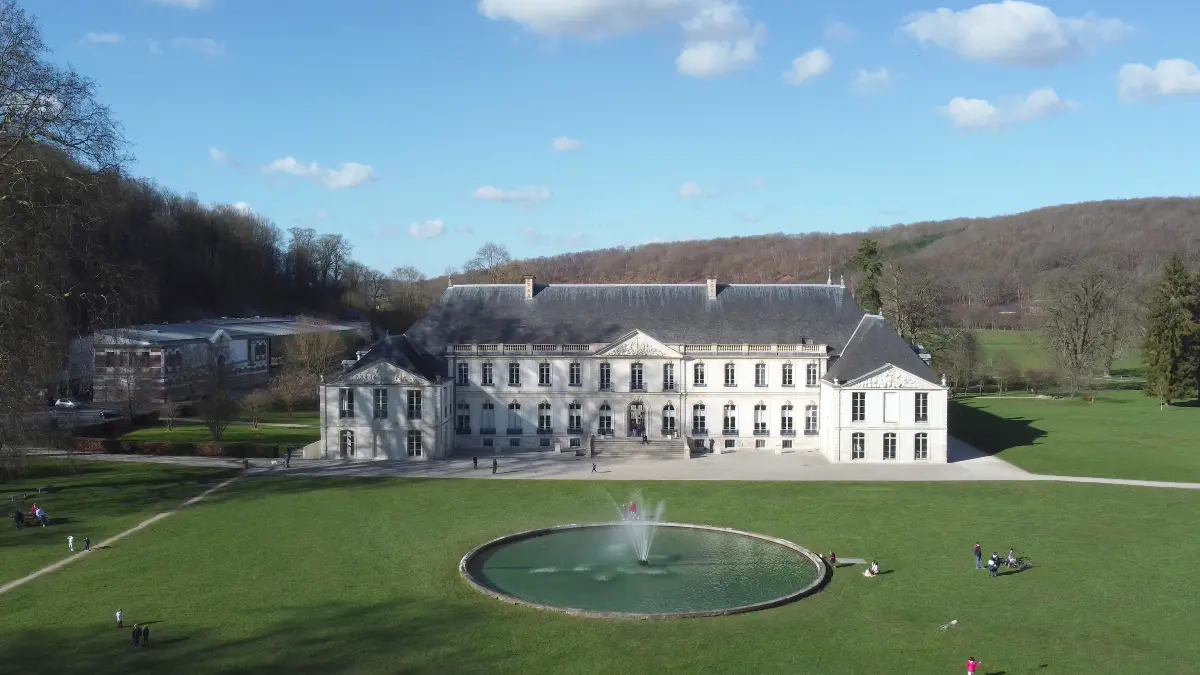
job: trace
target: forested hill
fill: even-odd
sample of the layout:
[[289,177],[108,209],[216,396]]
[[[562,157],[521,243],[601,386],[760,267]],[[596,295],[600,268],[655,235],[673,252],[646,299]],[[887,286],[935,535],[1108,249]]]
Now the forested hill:
[[690,282],[712,275],[722,282],[824,282],[831,265],[835,281],[864,237],[876,240],[887,259],[936,275],[954,304],[994,307],[1022,302],[1045,273],[1064,267],[1094,262],[1114,265],[1140,277],[1155,274],[1168,254],[1175,251],[1194,259],[1200,252],[1200,198],[1150,198],[1089,202],[1044,208],[1015,215],[906,224],[847,234],[779,234],[651,244],[636,247],[597,250],[519,261],[510,267],[546,282]]

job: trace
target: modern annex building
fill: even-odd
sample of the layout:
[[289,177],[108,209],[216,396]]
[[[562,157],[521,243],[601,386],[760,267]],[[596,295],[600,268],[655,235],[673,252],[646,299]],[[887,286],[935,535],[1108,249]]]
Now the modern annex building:
[[866,315],[843,285],[765,284],[639,284],[537,284],[528,276],[523,284],[451,285],[425,316],[406,333],[377,343],[342,377],[322,383],[323,456],[364,459],[443,458],[456,451],[479,454],[534,450],[598,449],[635,443],[642,452],[727,451],[819,451],[832,462],[947,462],[947,390],[925,363],[881,316]]

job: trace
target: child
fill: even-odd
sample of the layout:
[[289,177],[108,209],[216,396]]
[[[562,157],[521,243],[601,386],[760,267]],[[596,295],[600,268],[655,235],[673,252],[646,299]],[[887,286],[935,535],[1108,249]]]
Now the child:
[[834,552],[830,551],[828,558],[829,563],[831,567],[836,567],[837,561],[836,555]]
[[869,568],[864,571],[864,576],[869,578],[877,576],[879,573],[879,567],[877,561],[873,560]]
[[118,609],[115,615],[117,628],[123,628],[123,614],[122,610]]
[[90,551],[90,538],[86,536],[85,537],[83,541],[84,551]]
[[968,675],[975,675],[978,666],[982,665],[982,662],[976,661],[973,657],[969,657],[967,664],[967,671]]
[[72,554],[74,551],[74,535],[67,535],[69,550]]

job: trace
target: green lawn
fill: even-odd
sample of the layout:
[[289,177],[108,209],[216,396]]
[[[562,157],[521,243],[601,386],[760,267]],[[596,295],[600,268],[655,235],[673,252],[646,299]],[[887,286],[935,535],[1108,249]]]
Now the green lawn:
[[[82,460],[75,462],[74,472],[67,461],[37,460],[31,462],[26,476],[16,481],[0,483],[0,496],[3,500],[5,521],[0,536],[0,584],[14,580],[68,555],[67,535],[75,535],[77,549],[82,549],[82,538],[89,537],[94,545],[137,524],[150,516],[178,505],[234,473],[229,470],[180,467],[160,464],[139,464]],[[38,503],[55,523],[47,527],[31,527],[21,530],[12,530],[10,514],[19,505],[27,515],[33,503]],[[35,493],[40,486],[55,486],[53,492],[29,495],[28,502],[13,502],[8,499],[19,492]]]
[[[613,510],[605,490],[622,499],[633,485],[570,481],[309,479],[294,477],[248,477],[202,505],[172,517],[104,552],[6,595],[0,632],[0,664],[22,674],[228,673],[250,675],[355,673],[504,674],[818,673],[824,675],[918,675],[960,672],[968,655],[983,659],[988,674],[1191,674],[1200,660],[1200,612],[1195,611],[1200,495],[1190,491],[1054,483],[890,484],[669,482],[638,485],[654,498],[665,498],[672,520],[730,526],[790,539],[817,551],[878,558],[888,575],[866,581],[855,568],[839,570],[824,592],[783,608],[726,618],[652,622],[580,619],[507,605],[478,594],[457,576],[458,559],[475,545],[501,534],[537,526],[604,519]],[[968,551],[977,538],[990,552],[1014,545],[1038,564],[1031,571],[994,578],[974,569]],[[118,607],[129,621],[153,621],[150,648],[134,651],[110,622]],[[959,624],[944,633],[937,629],[954,618]]]
[[1058,399],[982,397],[961,399],[951,404],[950,427],[952,435],[1030,471],[1038,473],[1191,482],[1200,482],[1200,406],[1172,407],[1160,411],[1156,400],[1145,396],[1141,391],[1111,391],[1095,396],[1095,403],[1077,399]]
[[[259,423],[268,423],[291,424],[320,426],[320,415],[319,411],[299,411],[295,411],[290,417],[286,411],[268,411],[261,413],[258,417]],[[239,420],[246,421],[253,421],[249,415],[242,414]]]
[[[990,359],[995,359],[1005,354],[1023,369],[1035,369],[1044,370],[1052,367],[1049,355],[1035,331],[978,330],[975,334],[979,347],[981,359],[985,363]],[[1142,369],[1140,354],[1133,352],[1114,363],[1114,372],[1140,373]]]
[[[256,429],[248,425],[231,425],[225,429],[221,441],[227,443],[251,443],[293,445],[306,445],[320,439],[320,428],[298,428],[261,426]],[[149,442],[211,443],[211,436],[207,427],[202,424],[176,422],[171,430],[164,425],[143,428],[132,431],[122,436],[122,440]]]

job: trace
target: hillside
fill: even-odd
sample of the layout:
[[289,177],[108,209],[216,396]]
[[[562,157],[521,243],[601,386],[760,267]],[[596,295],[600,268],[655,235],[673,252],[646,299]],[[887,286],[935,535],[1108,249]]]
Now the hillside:
[[[1103,260],[1143,279],[1155,273],[1167,255],[1175,250],[1194,260],[1200,253],[1200,198],[1150,198],[1091,202],[1049,207],[1013,215],[906,224],[847,234],[779,234],[651,244],[637,247],[596,250],[518,261],[513,267],[547,282],[690,282],[712,275],[722,282],[824,282],[830,265],[835,278],[863,238],[874,238],[889,258],[930,270],[945,284],[949,298],[958,306],[999,308],[1028,301],[1030,290],[1046,272],[1074,264]],[[433,282],[444,288],[445,278]]]

